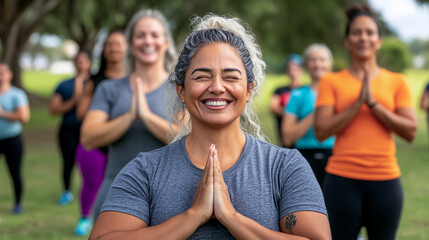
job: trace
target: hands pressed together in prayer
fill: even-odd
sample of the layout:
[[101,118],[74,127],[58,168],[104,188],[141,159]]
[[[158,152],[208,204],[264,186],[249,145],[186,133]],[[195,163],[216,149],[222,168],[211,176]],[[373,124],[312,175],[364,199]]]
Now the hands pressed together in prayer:
[[146,116],[151,113],[145,94],[145,91],[143,87],[141,79],[139,77],[135,77],[133,80],[132,95],[130,108],[129,112],[136,118],[138,118],[143,121],[145,121]]
[[211,218],[215,218],[221,222],[224,226],[228,225],[228,221],[236,212],[236,211],[232,204],[226,183],[224,181],[217,153],[217,149],[213,143],[209,148],[209,153],[202,177],[198,185],[197,189],[191,209],[192,209],[196,212],[198,216],[201,216],[201,224],[203,224]]
[[369,106],[367,107],[373,108],[377,103],[374,98],[372,92],[371,86],[371,82],[369,79],[369,71],[365,69],[364,72],[363,82],[360,94],[359,100],[358,100],[361,104],[365,104]]

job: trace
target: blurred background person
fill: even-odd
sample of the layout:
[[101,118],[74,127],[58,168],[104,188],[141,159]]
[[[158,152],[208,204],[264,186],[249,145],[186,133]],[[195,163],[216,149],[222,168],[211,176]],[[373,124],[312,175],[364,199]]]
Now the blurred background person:
[[63,162],[62,169],[63,191],[58,201],[59,205],[68,205],[73,199],[73,194],[70,190],[71,176],[75,161],[75,155],[77,146],[79,141],[81,121],[76,117],[76,105],[82,94],[84,82],[90,78],[90,72],[91,62],[88,53],[83,51],[79,51],[76,56],[74,61],[76,70],[77,72],[75,77],[64,81],[59,84],[51,98],[50,103],[50,111],[52,115],[62,115],[62,118],[58,135],[58,140]]
[[426,125],[429,131],[429,84],[428,82],[425,88],[420,99],[420,108],[425,112],[426,116]]
[[128,64],[131,68],[127,77],[113,81],[104,81],[96,90],[88,113],[83,122],[81,141],[86,150],[108,145],[108,162],[104,179],[96,200],[96,204],[94,208],[94,219],[96,219],[112,181],[123,167],[140,152],[150,151],[164,146],[167,142],[167,133],[170,125],[166,119],[165,102],[166,80],[176,60],[176,51],[167,22],[162,13],[156,10],[142,10],[134,15],[127,27],[126,36],[129,48],[128,53]]
[[[289,79],[289,85],[277,88],[274,92],[270,100],[270,108],[271,112],[275,115],[277,127],[277,131],[281,144],[282,142],[282,131],[281,129],[284,110],[288,103],[290,98],[290,93],[292,90],[301,86],[301,80],[303,72],[302,65],[302,59],[300,55],[296,54],[290,54],[287,58],[285,62],[285,72]],[[284,145],[284,147],[292,147],[293,143],[290,145]]]
[[285,107],[282,124],[282,138],[284,146],[290,146],[293,144],[308,161],[321,187],[325,176],[325,169],[328,159],[332,154],[332,148],[336,138],[333,136],[320,143],[317,139],[314,130],[314,111],[319,81],[323,75],[332,71],[333,59],[332,54],[328,47],[324,44],[317,43],[311,45],[305,50],[304,55],[305,65],[311,79],[310,85],[297,88],[291,91],[291,96],[288,105]]
[[327,164],[323,190],[328,211],[333,239],[356,239],[362,226],[366,227],[369,239],[379,239],[394,240],[399,222],[403,203],[403,193],[400,179],[401,173],[397,160],[395,143],[392,135],[394,133],[408,142],[413,142],[417,129],[417,123],[410,89],[405,76],[401,74],[391,72],[379,66],[377,62],[377,52],[382,44],[379,26],[373,12],[367,5],[357,3],[348,7],[346,11],[348,22],[346,26],[344,43],[350,54],[351,63],[349,67],[339,72],[325,75],[319,84],[315,118],[315,129],[316,137],[321,141],[336,134],[336,140],[332,155],[329,159]]
[[0,156],[4,155],[13,185],[14,199],[14,205],[12,211],[13,214],[20,214],[23,210],[22,205],[23,183],[21,174],[24,145],[21,136],[22,128],[22,124],[28,122],[30,117],[30,110],[27,97],[24,91],[11,85],[13,74],[7,64],[0,62]]
[[[87,235],[91,228],[92,224],[91,216],[93,207],[97,193],[102,183],[104,177],[108,156],[108,150],[107,146],[93,149],[88,151],[83,148],[82,144],[78,144],[76,152],[76,161],[80,170],[82,178],[82,184],[79,201],[80,207],[80,218],[75,229],[75,234],[82,236]],[[124,34],[119,31],[112,31],[107,35],[100,58],[100,66],[98,72],[92,76],[90,80],[85,82],[82,95],[78,102],[77,109],[77,118],[82,121],[90,106],[94,92],[101,82],[108,79],[113,80],[125,77],[126,73],[123,64],[123,60],[125,56],[127,48],[127,43]]]

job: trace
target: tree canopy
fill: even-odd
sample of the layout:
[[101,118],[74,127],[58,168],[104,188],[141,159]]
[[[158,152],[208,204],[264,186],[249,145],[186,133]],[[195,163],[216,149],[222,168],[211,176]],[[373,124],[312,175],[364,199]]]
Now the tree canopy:
[[[268,0],[264,1],[256,0],[190,0],[186,1],[178,0],[129,0],[125,1],[119,0],[90,1],[84,0],[2,0],[0,4],[0,34],[1,40],[0,53],[0,60],[5,61],[10,64],[15,74],[14,85],[20,86],[20,78],[18,61],[27,44],[30,34],[34,32],[55,34],[64,39],[71,39],[77,43],[81,49],[91,52],[97,39],[97,35],[102,28],[113,29],[125,29],[127,23],[136,11],[146,8],[155,8],[164,13],[170,24],[177,46],[181,46],[189,30],[189,23],[193,16],[201,16],[210,12],[221,15],[238,17],[249,24],[255,33],[257,41],[261,46],[265,59],[271,71],[281,71],[285,56],[291,53],[301,54],[309,44],[317,42],[325,43],[334,53],[337,65],[341,67],[346,64],[347,54],[343,45],[344,29],[346,22],[344,8],[355,0],[335,0],[330,1],[308,0],[295,1],[289,0]],[[388,27],[381,21],[382,31],[390,34]],[[422,3],[427,0],[417,0]],[[367,0],[356,0],[362,2]]]

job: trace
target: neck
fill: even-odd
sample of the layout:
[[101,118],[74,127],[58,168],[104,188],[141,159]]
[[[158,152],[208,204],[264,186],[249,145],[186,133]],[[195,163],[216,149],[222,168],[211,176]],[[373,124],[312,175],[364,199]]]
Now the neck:
[[299,81],[295,79],[291,79],[290,85],[288,85],[292,88],[296,88],[301,86],[299,85],[301,85]]
[[167,79],[168,75],[164,68],[163,61],[159,61],[156,63],[151,65],[147,65],[136,63],[135,69],[132,75],[135,77],[140,77],[142,81],[142,84],[146,92],[156,89],[158,87]]
[[310,86],[313,90],[317,90],[318,89],[319,81],[321,79],[313,78],[312,78]]
[[11,86],[11,84],[7,83],[2,83],[4,84],[0,84],[0,93],[3,93],[9,90]]
[[240,127],[239,119],[227,127],[220,129],[214,129],[201,126],[197,126],[197,124],[193,124],[192,131],[188,136],[185,144],[188,155],[193,163],[198,167],[203,169],[206,163],[210,145],[214,143],[218,152],[218,157],[222,171],[231,167],[239,158],[243,150],[246,140],[245,134]]
[[371,58],[370,60],[366,60],[362,61],[358,60],[352,60],[352,63],[349,68],[350,73],[355,77],[359,79],[363,79],[365,72],[365,70],[367,70],[369,75],[369,79],[371,79],[375,78],[378,74],[380,70],[380,68],[377,63],[375,58]]
[[125,76],[125,71],[124,71],[122,66],[122,62],[107,62],[106,64],[106,68],[104,72],[105,76],[110,79],[116,79]]

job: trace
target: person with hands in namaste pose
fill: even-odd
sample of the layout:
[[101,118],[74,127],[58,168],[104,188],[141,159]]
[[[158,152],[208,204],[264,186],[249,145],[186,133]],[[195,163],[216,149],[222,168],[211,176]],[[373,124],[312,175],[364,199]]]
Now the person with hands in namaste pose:
[[319,142],[335,134],[336,138],[332,156],[328,160],[323,188],[333,239],[356,239],[362,226],[366,227],[369,239],[394,239],[399,222],[403,200],[403,195],[400,180],[400,171],[396,157],[395,144],[392,133],[396,134],[408,142],[412,142],[416,134],[417,125],[410,88],[404,75],[391,72],[378,66],[376,54],[382,43],[379,27],[372,11],[367,5],[355,4],[349,7],[346,12],[349,20],[346,27],[345,45],[350,52],[351,62],[350,67],[339,72],[325,75],[319,85],[315,116],[315,133]]
[[170,101],[168,105],[170,121],[178,126],[178,134],[170,145],[153,151],[141,153],[120,172],[113,183],[89,239],[319,239],[330,239],[330,230],[322,193],[309,165],[298,151],[279,147],[265,142],[251,105],[252,101],[263,81],[265,65],[259,47],[255,42],[253,34],[247,31],[237,18],[226,18],[213,15],[209,15],[194,19],[195,28],[186,41],[174,71],[169,77],[168,86]]
[[85,117],[82,127],[81,142],[86,149],[92,149],[108,145],[108,161],[102,185],[98,193],[94,210],[94,219],[96,219],[112,181],[123,167],[140,152],[150,151],[165,146],[168,141],[167,133],[170,129],[166,114],[165,96],[166,92],[166,81],[176,61],[176,53],[167,22],[162,13],[156,10],[142,10],[135,14],[128,25],[126,33],[128,44],[128,63],[124,65],[132,67],[128,71],[129,76],[113,81],[103,81],[96,89],[89,111]]

